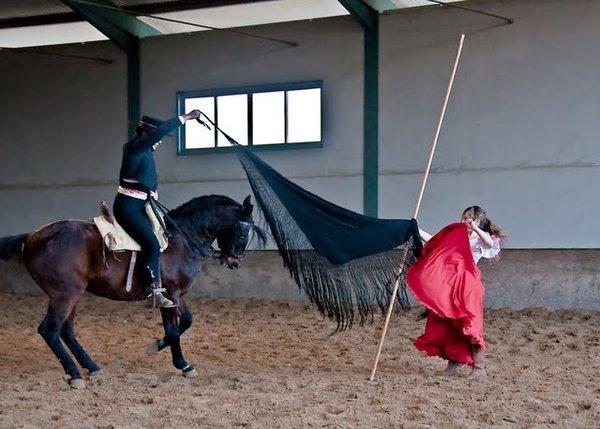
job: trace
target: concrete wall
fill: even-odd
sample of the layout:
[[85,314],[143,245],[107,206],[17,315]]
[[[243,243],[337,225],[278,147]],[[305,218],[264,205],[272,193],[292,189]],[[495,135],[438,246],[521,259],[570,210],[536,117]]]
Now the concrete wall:
[[[126,67],[124,55],[108,41],[56,48],[52,51],[112,59],[115,63],[108,65],[88,61],[42,56],[5,54],[0,56],[1,125],[0,152],[0,200],[13,202],[0,217],[0,235],[23,232],[55,219],[69,217],[89,217],[97,212],[97,201],[103,198],[112,200],[121,156],[120,148],[126,139]],[[324,148],[266,153],[263,158],[303,185],[331,200],[357,211],[362,211],[362,140],[362,77],[362,31],[349,16],[330,20],[284,24],[256,28],[255,32],[271,34],[297,41],[301,47],[289,48],[221,32],[210,32],[146,39],[142,46],[142,112],[164,118],[176,115],[176,91],[231,86],[322,79],[327,90],[323,108],[323,130]],[[180,157],[176,154],[175,137],[170,136],[156,154],[163,198],[167,206],[174,206],[195,196],[212,193],[225,194],[240,200],[251,192],[235,154],[222,154]]]
[[[600,87],[596,82],[600,61],[599,3],[589,1],[485,0],[472,5],[516,18],[513,26],[497,25],[495,20],[446,8],[424,8],[381,16],[380,129],[380,209],[382,217],[409,217],[460,31],[467,32],[465,49],[420,217],[421,225],[434,230],[455,218],[470,203],[481,203],[510,233],[510,248],[598,248],[599,228],[590,214],[600,209],[590,185],[598,180],[600,168],[596,143],[600,125],[595,116],[600,109]],[[95,213],[98,198],[112,198],[120,157],[120,147],[126,138],[125,83],[125,57],[109,42],[51,48],[58,52],[113,59],[113,65],[69,58],[0,54],[0,199],[11,202],[0,217],[0,235],[32,229],[43,222],[62,217],[87,217]],[[330,200],[360,212],[362,204],[362,32],[350,16],[329,19],[255,27],[253,32],[298,41],[299,48],[284,47],[223,32],[209,32],[145,39],[142,48],[142,111],[165,118],[174,114],[176,91],[318,79],[324,80],[323,148],[260,154],[285,175]],[[157,154],[162,193],[169,206],[203,193],[224,193],[239,199],[250,192],[234,154],[177,156],[173,137]]]
[[[261,157],[301,185],[331,200],[357,211],[362,211],[362,138],[356,136],[362,136],[362,31],[350,17],[273,25],[252,29],[254,33],[298,42],[300,47],[292,48],[254,40],[223,32],[204,32],[199,34],[145,39],[142,48],[142,110],[161,118],[175,114],[175,92],[225,87],[233,87],[283,82],[323,80],[324,91],[323,118],[323,148],[261,153]],[[240,200],[251,192],[235,154],[196,155],[179,157],[173,145],[166,150],[161,150],[157,157],[161,172],[161,181],[167,184],[165,195],[174,201],[183,201],[200,194],[219,192]]]
[[110,198],[115,186],[115,176],[120,164],[120,149],[127,136],[126,85],[126,60],[120,50],[107,41],[86,45],[75,45],[51,49],[55,53],[109,59],[113,64],[106,64],[92,60],[42,55],[2,53],[0,58],[0,199],[2,206],[0,217],[0,236],[29,231],[40,225],[60,218],[89,217],[97,211],[99,198]]
[[[483,261],[479,264],[482,270],[486,292],[486,306],[495,308],[502,307],[520,308],[535,307],[546,307],[552,309],[577,308],[600,309],[600,271],[598,265],[600,250],[505,250],[499,261]],[[298,289],[286,270],[282,266],[280,257],[276,251],[250,252],[239,271],[228,270],[215,262],[209,262],[189,293],[189,297],[235,298],[262,298],[280,300],[305,300],[306,298]],[[18,262],[9,263],[0,263],[0,290],[18,293],[42,294]]]
[[[495,305],[599,308],[597,253],[599,232],[593,215],[600,207],[593,190],[600,170],[596,141],[600,126],[594,115],[600,110],[600,88],[596,83],[600,60],[600,3],[587,0],[489,0],[472,2],[473,6],[511,16],[517,21],[509,27],[490,19],[446,8],[425,8],[381,16],[380,103],[380,212],[382,217],[409,217],[460,31],[467,32],[465,49],[419,221],[432,232],[457,217],[464,206],[474,203],[482,204],[509,233],[508,247],[525,250],[506,250],[502,262],[483,267],[487,280],[488,304]],[[88,218],[96,213],[99,199],[113,199],[122,143],[126,140],[125,56],[109,42],[51,48],[56,52],[112,59],[112,65],[66,58],[7,54],[0,54],[0,200],[4,202],[0,219],[0,235],[24,232],[57,218]],[[350,16],[330,19],[255,27],[250,31],[299,42],[299,48],[288,48],[216,31],[148,39],[142,43],[142,111],[165,118],[175,114],[176,91],[319,79],[324,80],[323,149],[260,153],[263,158],[285,175],[327,199],[357,211],[362,211],[362,31]],[[226,194],[240,200],[250,192],[240,167],[232,153],[177,157],[173,138],[156,153],[164,203],[173,206],[200,194]],[[272,251],[250,255],[243,269],[235,274],[213,266],[195,288],[196,294],[227,297],[250,296],[294,299],[300,297]],[[0,289],[34,290],[15,264],[0,264]]]
[[490,18],[445,8],[426,8],[384,16],[381,22],[381,104],[380,146],[381,180],[380,204],[382,216],[409,215],[421,175],[416,172],[424,163],[447,82],[460,32],[467,34],[462,58],[439,146],[433,162],[434,169],[421,210],[420,222],[424,227],[435,230],[457,216],[465,206],[476,203],[484,206],[499,223],[507,228],[510,238],[507,244],[512,248],[595,248],[600,246],[600,227],[592,214],[600,210],[600,200],[595,197],[595,186],[600,180],[600,154],[598,150],[600,91],[598,71],[600,67],[600,2],[581,0],[487,0],[469,2],[470,6],[514,18],[515,24],[505,25]]

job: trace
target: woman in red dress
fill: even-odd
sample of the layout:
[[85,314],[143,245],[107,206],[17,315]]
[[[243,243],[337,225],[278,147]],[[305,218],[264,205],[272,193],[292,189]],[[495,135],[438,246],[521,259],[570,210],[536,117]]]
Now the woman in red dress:
[[443,374],[452,375],[462,363],[472,366],[472,377],[485,377],[484,358],[485,343],[483,329],[483,310],[484,290],[477,262],[482,258],[494,258],[499,254],[501,243],[505,236],[503,230],[492,222],[481,207],[473,206],[465,209],[460,222],[449,225],[433,236],[424,231],[420,231],[422,239],[426,242],[420,257],[407,272],[406,280],[411,292],[429,310],[424,334],[415,340],[414,347],[430,356],[437,356],[449,361]]

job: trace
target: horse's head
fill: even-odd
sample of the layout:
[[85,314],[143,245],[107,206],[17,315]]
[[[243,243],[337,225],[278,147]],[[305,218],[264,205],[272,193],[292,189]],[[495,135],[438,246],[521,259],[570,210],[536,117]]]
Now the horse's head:
[[169,217],[183,234],[189,245],[205,255],[216,238],[219,249],[217,254],[221,263],[231,269],[237,269],[245,255],[245,251],[250,239],[254,239],[259,246],[265,246],[268,235],[266,231],[255,225],[252,215],[254,209],[249,195],[241,205],[227,196],[210,195],[195,198],[169,212]]
[[267,234],[263,229],[255,225],[252,215],[254,206],[251,203],[251,198],[249,195],[235,213],[232,223],[219,231],[216,237],[219,248],[219,261],[225,266],[231,269],[238,269],[245,256],[245,253],[251,234],[255,236],[259,245],[265,245],[267,238]]

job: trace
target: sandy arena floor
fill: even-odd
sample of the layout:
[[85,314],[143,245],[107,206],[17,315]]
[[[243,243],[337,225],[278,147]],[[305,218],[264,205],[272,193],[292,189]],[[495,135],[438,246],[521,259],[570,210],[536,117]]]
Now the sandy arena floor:
[[89,382],[87,390],[72,391],[64,380],[61,368],[35,330],[47,306],[46,298],[0,294],[0,427],[212,427],[545,427],[600,427],[600,312],[583,311],[507,310],[487,311],[486,320],[489,345],[488,380],[479,383],[464,377],[442,378],[435,373],[444,366],[441,360],[423,357],[412,347],[411,340],[421,332],[424,323],[415,320],[417,310],[393,320],[376,383],[367,382],[381,323],[328,337],[333,325],[321,319],[309,305],[258,301],[189,301],[196,322],[182,339],[187,360],[197,365],[200,377],[186,380],[172,366],[168,349],[155,356],[145,356],[146,346],[162,333],[158,313],[135,304],[111,302],[100,298],[85,298],[80,306],[76,327],[81,342],[104,369],[104,374]]

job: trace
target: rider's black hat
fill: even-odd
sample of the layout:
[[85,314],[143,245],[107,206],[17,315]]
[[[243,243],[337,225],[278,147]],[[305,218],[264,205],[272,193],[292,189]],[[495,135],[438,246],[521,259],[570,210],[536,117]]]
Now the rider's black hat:
[[160,126],[163,121],[160,120],[149,116],[142,116],[138,124],[138,127],[141,128],[146,131],[151,132],[153,131]]

